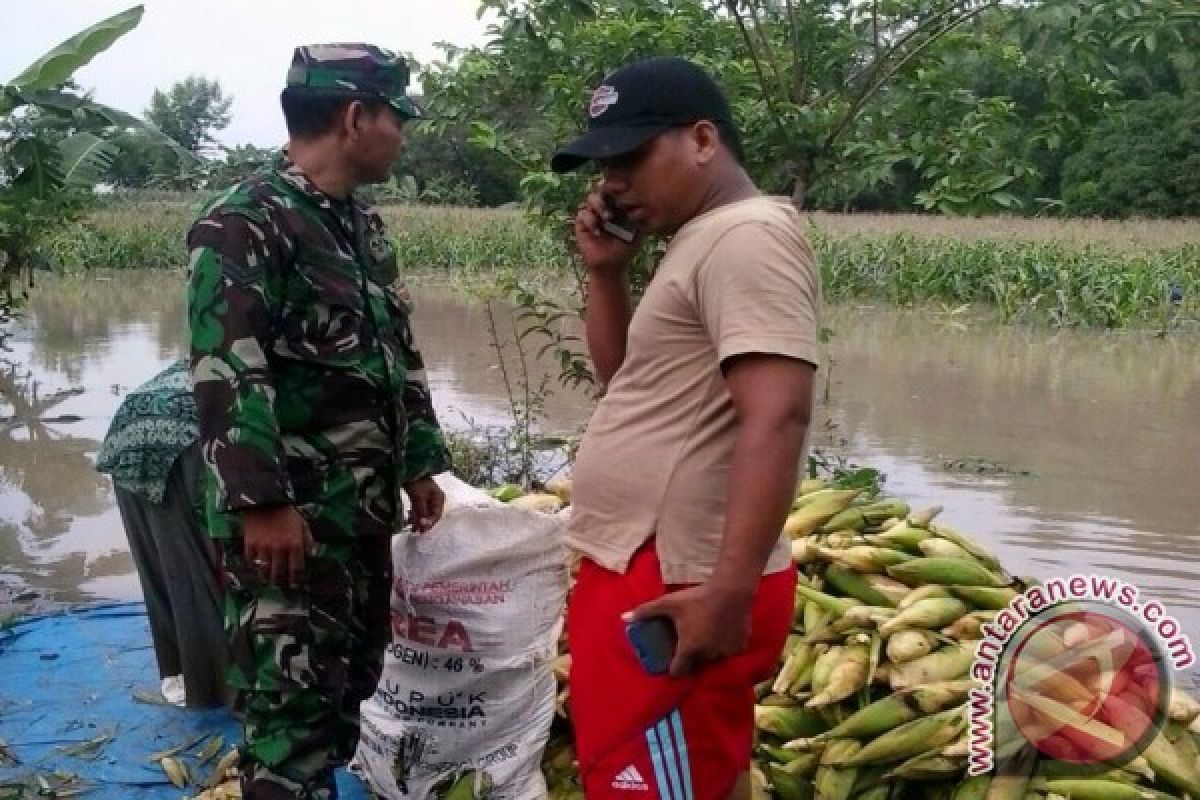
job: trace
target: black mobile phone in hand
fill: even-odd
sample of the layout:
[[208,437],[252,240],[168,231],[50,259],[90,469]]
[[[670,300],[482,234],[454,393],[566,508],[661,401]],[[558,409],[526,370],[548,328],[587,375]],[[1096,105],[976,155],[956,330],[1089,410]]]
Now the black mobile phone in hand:
[[673,658],[677,642],[676,632],[670,618],[663,616],[657,616],[631,622],[626,625],[626,634],[642,667],[651,675],[662,675],[668,671]]
[[609,234],[627,243],[631,243],[636,237],[637,231],[627,217],[608,195],[604,195],[605,202],[611,215],[609,219],[602,220],[601,227]]

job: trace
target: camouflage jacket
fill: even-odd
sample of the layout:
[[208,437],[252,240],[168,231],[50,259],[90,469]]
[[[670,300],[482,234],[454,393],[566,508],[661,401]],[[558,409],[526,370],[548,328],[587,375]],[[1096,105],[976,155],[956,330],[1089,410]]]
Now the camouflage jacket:
[[355,201],[339,202],[320,192],[297,167],[282,159],[210,202],[188,234],[189,260],[188,314],[193,381],[206,466],[210,533],[218,539],[236,535],[239,515],[230,513],[253,507],[292,504],[305,516],[316,540],[394,533],[402,517],[401,485],[449,468],[449,460],[409,325],[411,301],[399,279],[395,253],[378,214]]

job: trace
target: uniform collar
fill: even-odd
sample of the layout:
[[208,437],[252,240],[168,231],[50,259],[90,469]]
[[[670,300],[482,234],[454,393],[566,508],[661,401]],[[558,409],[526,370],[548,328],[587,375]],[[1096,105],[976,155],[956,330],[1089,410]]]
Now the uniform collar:
[[287,156],[286,149],[277,158],[273,167],[282,180],[308,198],[318,207],[330,211],[340,218],[346,217],[350,207],[362,211],[366,208],[352,193],[346,201],[335,199],[320,190],[307,174]]

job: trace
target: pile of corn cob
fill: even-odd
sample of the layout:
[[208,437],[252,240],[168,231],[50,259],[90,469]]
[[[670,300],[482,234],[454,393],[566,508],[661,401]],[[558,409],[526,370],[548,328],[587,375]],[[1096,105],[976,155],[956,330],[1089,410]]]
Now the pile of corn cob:
[[[755,800],[885,800],[908,797],[953,800],[1057,800],[1156,800],[1187,797],[1200,800],[1200,704],[1178,691],[1172,697],[1166,728],[1140,757],[1124,765],[1082,765],[1041,758],[1016,735],[1011,742],[1024,750],[1026,768],[1009,777],[968,777],[967,694],[977,685],[969,675],[983,627],[1034,581],[1009,576],[996,557],[966,535],[935,521],[940,509],[913,512],[905,502],[866,499],[862,490],[833,488],[818,480],[803,481],[784,527],[801,576],[796,595],[794,628],[774,679],[760,686],[755,714],[757,740],[752,774]],[[555,668],[562,686],[559,714],[543,764],[553,798],[583,798],[575,772],[565,700],[571,657],[565,651]],[[570,485],[561,483],[527,502],[550,511],[569,502]],[[1037,689],[1052,696],[1058,687],[1048,680]]]
[[[940,508],[914,513],[901,501],[862,501],[858,490],[831,489],[816,481],[803,483],[785,526],[801,576],[797,592],[795,631],[774,682],[761,688],[755,719],[759,734],[753,778],[760,796],[783,800],[915,797],[1004,800],[1008,798],[1145,799],[1200,795],[1200,706],[1180,692],[1173,697],[1167,727],[1142,756],[1123,766],[1091,766],[1044,759],[1009,778],[968,777],[967,694],[976,684],[969,675],[983,627],[1033,582],[1008,576],[996,557],[970,538],[935,520]],[[1037,687],[1049,696],[1060,689],[1046,682]],[[1018,734],[1009,744],[1025,747]]]

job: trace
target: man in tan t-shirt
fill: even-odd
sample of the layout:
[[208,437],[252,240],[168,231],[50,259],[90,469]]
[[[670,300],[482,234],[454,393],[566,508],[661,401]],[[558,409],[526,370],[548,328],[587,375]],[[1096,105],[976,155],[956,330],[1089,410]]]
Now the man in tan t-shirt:
[[[611,73],[590,97],[588,131],[555,154],[553,168],[563,172],[594,160],[603,175],[574,220],[576,244],[587,271],[586,338],[597,378],[606,390],[586,433],[575,462],[570,542],[583,558],[567,616],[573,665],[570,694],[581,771],[588,800],[629,796],[683,800],[746,796],[753,734],[754,686],[771,675],[791,626],[796,575],[780,533],[803,462],[818,349],[819,278],[798,212],[787,202],[762,196],[740,165],[740,149],[727,102],[706,72],[682,59],[656,58]],[[627,269],[647,233],[666,237],[669,245],[636,311],[632,312]],[[631,241],[608,226],[622,215],[637,231]],[[652,651],[663,642],[672,647],[657,674]],[[657,627],[626,631],[627,622],[649,620]]]

